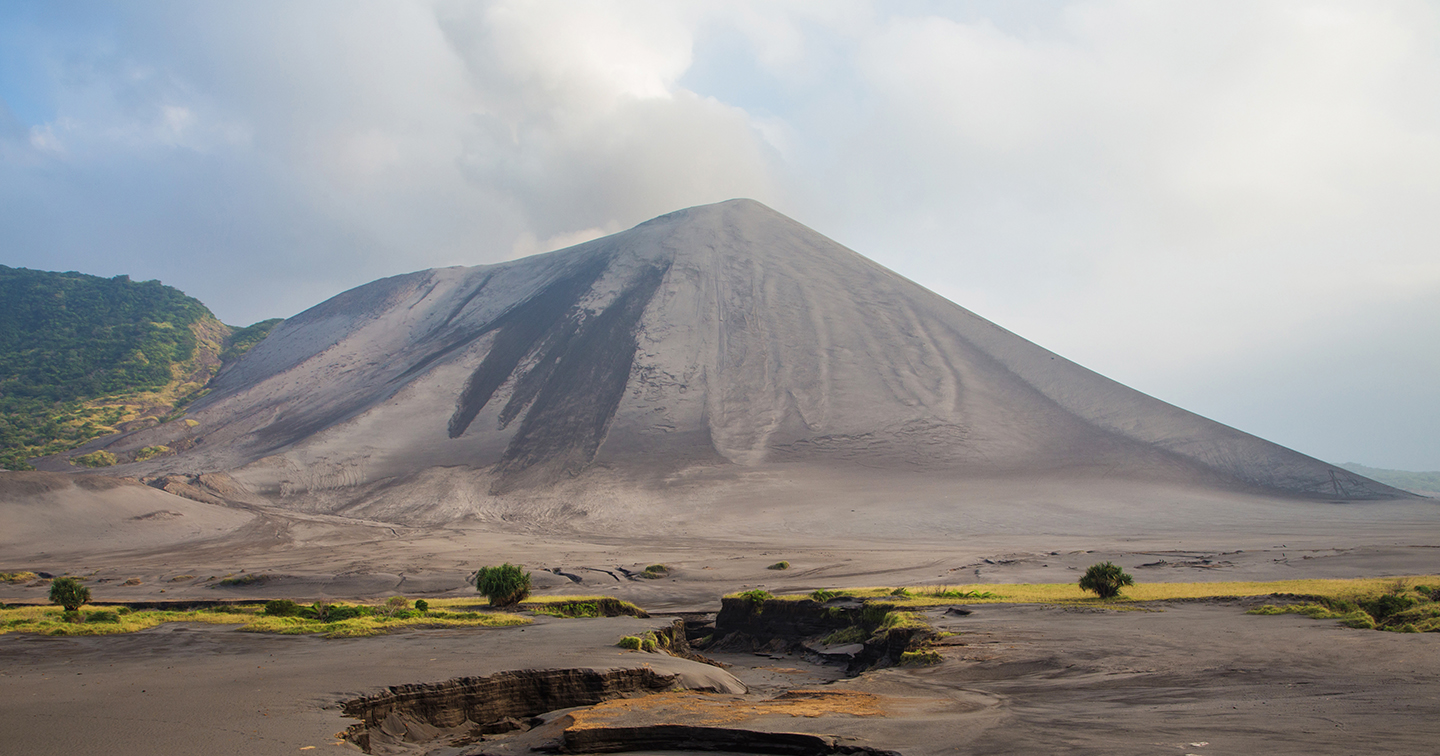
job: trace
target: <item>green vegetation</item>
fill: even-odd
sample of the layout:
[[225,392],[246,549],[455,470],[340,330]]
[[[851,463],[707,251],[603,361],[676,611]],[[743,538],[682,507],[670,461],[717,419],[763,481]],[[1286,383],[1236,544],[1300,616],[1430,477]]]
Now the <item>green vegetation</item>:
[[531,585],[531,574],[518,566],[506,563],[493,567],[482,567],[477,573],[474,582],[478,592],[486,596],[493,607],[508,607],[519,603],[529,596]]
[[[1031,603],[1089,605],[1112,607],[1137,602],[1228,597],[1263,596],[1274,594],[1340,598],[1361,595],[1377,595],[1388,591],[1398,578],[1335,579],[1311,579],[1258,582],[1253,581],[1148,583],[1137,584],[1115,599],[1104,601],[1081,590],[1075,582],[1044,584],[977,584],[907,587],[905,596],[893,596],[896,587],[859,587],[830,590],[838,595],[859,599],[883,599],[885,604],[903,608],[952,605],[958,602],[951,595],[964,595],[963,603]],[[1401,577],[1407,584],[1440,587],[1440,575]],[[775,600],[810,600],[811,594],[789,594],[771,597]],[[743,594],[735,593],[725,597],[738,598]]]
[[245,587],[263,585],[269,581],[269,576],[262,574],[245,574],[240,576],[228,577],[220,580],[210,587]]
[[841,596],[841,593],[824,589],[818,589],[809,593],[809,598],[819,603],[824,603],[828,601]]
[[[64,452],[146,417],[158,422],[197,397],[220,366],[222,350],[228,360],[239,356],[274,325],[268,321],[237,331],[219,322],[202,303],[158,281],[134,282],[126,276],[104,278],[72,272],[58,273],[0,266],[0,468],[26,470],[29,458]],[[103,466],[107,458],[87,455],[90,466]]]
[[148,460],[168,453],[172,450],[167,446],[159,445],[147,446],[143,448],[135,454],[134,461],[139,462]]
[[118,461],[117,457],[112,453],[103,450],[99,450],[88,454],[77,456],[72,459],[72,463],[77,466],[89,468],[100,468],[115,465]]
[[519,604],[517,608],[539,614],[569,618],[586,618],[624,616],[649,617],[648,613],[633,603],[608,596],[565,596],[531,597]]
[[1440,632],[1440,586],[1413,583],[1406,579],[1395,580],[1383,593],[1356,593],[1343,596],[1316,596],[1313,601],[1280,606],[1268,605],[1253,609],[1248,613],[1263,615],[1298,614],[1317,619],[1333,619],[1348,627],[1399,632]]
[[269,334],[283,319],[276,318],[261,321],[246,327],[234,330],[230,335],[226,348],[219,355],[224,362],[232,362],[243,355],[266,338]]
[[1102,599],[1114,598],[1120,594],[1120,588],[1134,585],[1133,577],[1126,573],[1118,566],[1107,561],[1090,566],[1078,582],[1078,586],[1083,590],[1095,593]]
[[790,568],[790,562],[782,560],[767,567],[767,569],[774,570],[786,570]]
[[939,652],[929,648],[922,648],[917,650],[902,652],[900,660],[900,666],[929,666],[941,663],[943,660]]
[[617,646],[624,649],[648,652],[655,652],[659,648],[659,644],[655,635],[653,632],[647,632],[639,636],[624,636],[617,642]]
[[48,599],[54,604],[60,605],[68,612],[74,612],[91,600],[91,594],[89,588],[81,584],[78,580],[68,577],[61,577],[52,581]]
[[647,579],[658,579],[666,577],[670,574],[667,566],[662,564],[653,564],[646,567],[638,576]]
[[[0,633],[19,632],[49,635],[102,635],[133,632],[172,622],[195,622],[213,624],[237,624],[240,631],[285,634],[319,634],[329,638],[342,638],[374,636],[405,628],[470,627],[500,627],[528,624],[529,620],[518,615],[495,612],[423,612],[405,607],[406,601],[402,597],[394,597],[378,606],[318,602],[307,607],[285,599],[269,602],[263,606],[252,604],[219,607],[188,611],[164,610],[132,610],[126,607],[89,612],[71,611],[35,606],[0,608]],[[271,613],[272,606],[281,614]]]
[[415,610],[420,613],[423,614],[429,611],[429,603],[423,599],[419,599],[415,601]]
[[753,589],[734,595],[738,598],[744,599],[750,602],[755,610],[758,612],[765,602],[775,597],[768,591],[761,589]]
[[36,579],[39,575],[30,571],[19,571],[15,572],[0,572],[0,582],[15,584],[29,582]]

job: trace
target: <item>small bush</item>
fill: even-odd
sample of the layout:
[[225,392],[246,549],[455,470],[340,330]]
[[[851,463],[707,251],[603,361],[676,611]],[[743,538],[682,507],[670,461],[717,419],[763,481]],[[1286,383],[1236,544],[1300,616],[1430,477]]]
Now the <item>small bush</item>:
[[648,575],[663,575],[668,574],[669,570],[667,566],[663,564],[652,564],[645,567],[644,572]]
[[809,594],[810,598],[818,603],[825,603],[842,595],[837,592],[824,589],[817,589]]
[[115,611],[103,610],[89,613],[85,620],[87,622],[99,622],[118,623],[120,620],[120,614]]
[[1079,587],[1083,590],[1093,592],[1103,599],[1112,598],[1118,596],[1122,587],[1134,585],[1133,578],[1118,566],[1107,561],[1090,566],[1079,581]]
[[617,644],[618,647],[630,650],[640,650],[642,646],[642,642],[640,638],[635,636],[626,636],[621,638]]
[[302,607],[292,600],[286,599],[270,600],[264,606],[263,613],[268,616],[287,617],[298,616]]
[[79,624],[84,622],[84,616],[77,610],[65,610],[62,615],[62,621],[69,623]]
[[147,446],[135,453],[134,461],[139,462],[146,461],[169,453],[171,450],[168,446],[160,445],[154,446]]
[[52,603],[62,606],[68,612],[74,612],[91,599],[91,594],[89,588],[83,585],[76,579],[67,577],[56,578],[52,583],[49,594],[49,599]]
[[486,596],[493,607],[508,607],[517,604],[529,596],[531,585],[531,575],[518,566],[505,563],[495,567],[482,567],[476,574],[475,583],[478,592]]
[[416,611],[422,614],[429,611],[429,602],[423,599],[417,599],[414,605]]
[[889,595],[896,597],[908,597],[911,595],[907,588],[900,587],[893,590]]
[[791,566],[789,562],[782,560],[767,567],[767,569],[774,570],[788,570]]
[[754,608],[758,611],[765,601],[774,598],[771,593],[762,589],[753,589],[748,591],[742,592],[738,595],[739,598],[744,599],[750,602]]

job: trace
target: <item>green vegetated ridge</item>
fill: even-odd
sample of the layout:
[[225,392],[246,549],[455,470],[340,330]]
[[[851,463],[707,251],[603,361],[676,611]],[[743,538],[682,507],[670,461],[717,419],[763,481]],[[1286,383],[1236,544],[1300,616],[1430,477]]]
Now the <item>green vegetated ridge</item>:
[[1348,462],[1340,464],[1342,468],[1388,485],[1425,496],[1440,497],[1440,471],[1419,472],[1374,468],[1358,463]]
[[[264,321],[240,330],[222,324],[201,302],[157,281],[132,282],[127,276],[105,278],[73,272],[58,273],[0,266],[0,467],[13,470],[31,469],[27,459],[68,451],[102,435],[160,422],[200,395],[225,361],[235,359],[263,339],[279,320]],[[82,461],[98,467],[120,461],[103,453]],[[149,456],[170,451],[156,447]]]

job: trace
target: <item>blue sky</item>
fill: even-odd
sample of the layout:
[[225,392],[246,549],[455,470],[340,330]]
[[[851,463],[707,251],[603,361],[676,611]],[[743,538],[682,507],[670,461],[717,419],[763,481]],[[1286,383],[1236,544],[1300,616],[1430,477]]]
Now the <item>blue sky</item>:
[[452,2],[8,2],[0,5],[0,264],[161,279],[199,298],[233,325],[291,314],[376,277],[436,266],[495,262],[620,230],[673,209],[740,196],[754,197],[1019,334],[1147,393],[1321,458],[1408,469],[1440,469],[1440,244],[1440,12],[1423,2],[1164,3],[1111,0],[1036,3]]

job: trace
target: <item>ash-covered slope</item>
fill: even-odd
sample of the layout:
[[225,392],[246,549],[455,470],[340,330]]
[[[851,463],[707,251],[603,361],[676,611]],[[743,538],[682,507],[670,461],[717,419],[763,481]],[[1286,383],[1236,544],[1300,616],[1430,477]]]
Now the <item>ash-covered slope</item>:
[[403,481],[437,467],[471,470],[497,493],[542,488],[599,466],[612,476],[651,481],[697,466],[743,469],[784,465],[811,470],[830,465],[961,478],[1066,474],[1339,498],[1392,498],[1407,494],[1145,396],[1048,352],[751,200],[736,200],[679,211],[577,247],[497,265],[431,270],[380,280],[338,296],[280,325],[260,346],[216,379],[213,392],[189,412],[193,427],[175,423],[116,441],[127,446],[165,442],[186,452],[150,463],[144,472],[231,471],[254,487],[287,495]]

